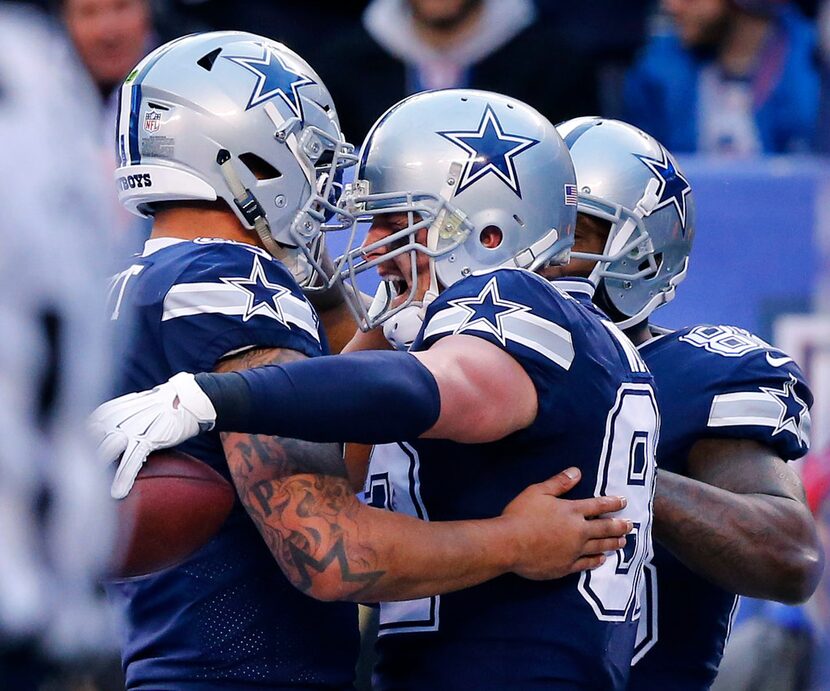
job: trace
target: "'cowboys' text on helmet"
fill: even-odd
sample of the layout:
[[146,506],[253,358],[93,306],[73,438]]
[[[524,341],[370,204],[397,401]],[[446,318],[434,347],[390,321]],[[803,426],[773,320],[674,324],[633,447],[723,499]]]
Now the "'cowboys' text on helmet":
[[316,259],[322,223],[334,212],[340,171],[355,160],[342,136],[331,97],[317,75],[302,58],[276,41],[241,32],[217,32],[187,36],[167,43],[148,55],[129,75],[121,88],[116,148],[119,165],[116,174],[120,199],[131,212],[149,216],[159,202],[224,200],[245,227],[256,231],[265,247],[288,265],[302,283],[320,268]]

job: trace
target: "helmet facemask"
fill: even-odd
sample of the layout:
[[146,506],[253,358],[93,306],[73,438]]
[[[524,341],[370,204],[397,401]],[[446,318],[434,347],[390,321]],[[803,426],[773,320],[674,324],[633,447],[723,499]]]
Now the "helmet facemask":
[[[673,287],[685,277],[685,268],[678,280],[671,284],[671,291],[663,291],[634,314],[630,315],[620,312],[620,306],[608,294],[609,290],[629,290],[638,282],[655,277],[659,272],[662,258],[656,251],[644,221],[655,209],[658,203],[658,181],[650,180],[642,197],[633,209],[603,199],[586,193],[579,193],[578,212],[609,222],[610,228],[604,251],[600,254],[572,251],[572,258],[597,262],[588,278],[609,300],[612,307],[625,318],[616,323],[623,330],[642,322],[658,305],[673,299]],[[614,282],[614,288],[609,286],[609,280]]]
[[344,171],[358,162],[353,146],[345,142],[337,129],[332,133],[312,125],[303,126],[297,147],[293,148],[291,144],[297,124],[296,118],[292,123],[286,122],[284,127],[275,131],[275,138],[286,143],[292,150],[313,181],[311,185],[312,192],[289,226],[288,232],[292,242],[303,251],[299,269],[295,276],[301,286],[308,292],[322,291],[331,287],[339,277],[326,260],[326,242],[324,233],[345,230],[348,226],[348,220],[344,218],[338,206],[339,198],[342,192],[342,180]]
[[[369,194],[367,181],[359,181],[346,187],[340,205],[353,221],[347,252],[336,260],[341,282],[348,287],[345,294],[362,330],[372,329],[411,306],[425,304],[435,298],[443,287],[438,280],[435,267],[436,260],[447,256],[465,242],[473,230],[473,225],[460,210],[436,194],[412,192]],[[409,275],[402,281],[382,280],[373,301],[367,306],[359,297],[359,292],[355,289],[358,275],[407,253],[410,261]],[[358,229],[372,224],[375,217],[387,214],[406,214],[406,226],[372,243],[356,246]],[[424,294],[420,294],[423,281],[418,266],[419,254],[428,258],[428,284]],[[417,235],[426,229],[426,243],[419,242]],[[371,253],[385,249],[382,255],[370,258]]]

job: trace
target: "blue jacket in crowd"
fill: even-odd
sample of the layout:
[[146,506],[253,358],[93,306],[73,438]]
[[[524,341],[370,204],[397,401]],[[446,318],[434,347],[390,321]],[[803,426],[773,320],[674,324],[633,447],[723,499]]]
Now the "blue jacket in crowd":
[[[763,150],[768,153],[782,153],[806,150],[813,139],[816,127],[819,92],[819,77],[815,58],[816,38],[813,26],[794,8],[784,7],[776,18],[777,32],[766,52],[766,59],[751,80],[753,93],[755,121]],[[654,35],[627,75],[625,87],[625,119],[656,137],[670,150],[677,152],[691,152],[697,150],[699,113],[699,80],[702,71],[712,60],[684,47],[676,33],[671,32]]]

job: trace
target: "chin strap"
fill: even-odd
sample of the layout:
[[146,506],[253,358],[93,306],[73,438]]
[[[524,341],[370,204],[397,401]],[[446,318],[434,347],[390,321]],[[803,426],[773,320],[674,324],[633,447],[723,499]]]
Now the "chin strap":
[[[422,301],[413,302],[394,314],[382,323],[383,334],[386,339],[396,350],[407,351],[415,340],[423,324],[427,308],[439,296],[436,291],[428,290]],[[397,296],[395,289],[389,281],[382,281],[378,287],[374,297],[366,312],[371,320],[386,311]]]
[[232,157],[229,151],[221,148],[217,155],[216,162],[225,181],[234,196],[234,202],[237,208],[247,223],[252,226],[263,245],[268,252],[288,266],[293,272],[295,262],[290,253],[276,242],[271,234],[267,219],[264,210],[250,189],[246,188],[239,177],[231,161]]
[[427,309],[438,296],[437,292],[428,289],[422,301],[413,303],[394,315],[384,322],[382,327],[385,339],[397,350],[408,351],[422,328]]

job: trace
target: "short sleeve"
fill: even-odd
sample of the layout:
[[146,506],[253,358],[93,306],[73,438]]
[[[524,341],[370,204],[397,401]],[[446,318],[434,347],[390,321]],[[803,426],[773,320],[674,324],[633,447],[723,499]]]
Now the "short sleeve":
[[468,277],[447,289],[430,305],[420,334],[411,350],[425,350],[441,339],[456,334],[468,335],[483,339],[508,353],[524,368],[536,388],[540,410],[537,421],[547,420],[545,429],[535,430],[536,423],[524,433],[528,437],[537,432],[543,436],[551,436],[557,432],[551,420],[563,420],[563,416],[549,416],[547,410],[567,404],[571,370],[575,356],[570,321],[562,303],[571,300],[533,274],[519,270],[501,269]]
[[686,345],[686,356],[698,360],[697,371],[705,386],[701,394],[700,408],[708,411],[702,435],[721,438],[754,439],[772,448],[785,460],[797,459],[806,454],[810,443],[810,411],[813,401],[812,393],[802,371],[790,357],[749,333],[736,327],[706,326],[693,329],[678,339]]
[[317,315],[285,267],[263,252],[245,246],[218,243],[205,249],[192,259],[165,293],[161,308],[161,339],[172,369],[192,371],[211,371],[223,356],[248,347],[269,347],[295,350],[310,357],[322,354],[324,347]]

